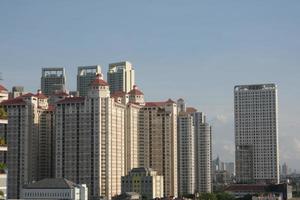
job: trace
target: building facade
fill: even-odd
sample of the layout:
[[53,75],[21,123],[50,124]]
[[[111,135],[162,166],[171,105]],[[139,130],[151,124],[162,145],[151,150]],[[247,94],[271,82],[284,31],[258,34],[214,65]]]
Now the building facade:
[[67,200],[88,200],[88,189],[86,185],[84,184],[76,184],[66,179],[62,178],[48,178],[36,182],[24,185],[22,190],[21,193],[21,199],[28,199],[32,200],[35,199],[39,200],[43,199],[52,200],[62,199]]
[[123,104],[115,102],[114,98],[111,98],[108,84],[102,78],[99,74],[92,83],[87,97],[71,97],[58,102],[55,113],[56,139],[56,177],[64,177],[74,182],[87,184],[89,191],[89,199],[99,199],[101,196],[111,200],[111,197],[121,193],[121,177],[125,172],[124,168],[125,164],[124,158],[125,154],[124,139],[125,124],[124,120],[126,107]]
[[178,117],[178,129],[177,127],[178,133],[178,184],[179,190],[178,188],[179,195],[194,194],[195,190],[195,141],[194,136],[195,138],[194,127],[194,121],[193,116],[188,113],[184,110],[179,112]]
[[164,197],[163,186],[163,176],[157,175],[157,172],[149,168],[145,168],[141,167],[142,168],[135,168],[131,170],[127,176],[123,176],[122,179],[122,193],[131,192],[135,192],[139,194],[143,197],[141,198],[150,199],[160,198]]
[[121,62],[109,64],[109,69],[107,74],[107,78],[110,88],[110,90],[112,94],[116,92],[121,91],[128,93],[129,91],[133,89],[133,87],[135,84],[135,72],[130,62],[126,61],[122,62]]
[[66,89],[66,85],[65,87],[66,81],[65,69],[63,68],[42,68],[41,87],[42,92],[46,95],[51,95],[58,91],[65,91]]
[[212,142],[211,127],[206,121],[206,117],[202,112],[198,112],[196,108],[190,107],[186,107],[185,103],[183,99],[179,99],[177,102],[178,112],[178,153],[179,161],[178,165],[179,171],[179,177],[178,181],[179,187],[179,194],[181,195],[194,194],[195,192],[202,193],[208,193],[212,191],[212,169],[211,165],[212,161]]
[[259,84],[257,85],[240,85],[234,87],[234,98],[235,132],[235,143],[236,171],[237,181],[241,183],[279,183],[279,156],[278,133],[278,119],[277,96],[277,88],[275,84]]
[[79,92],[79,96],[87,96],[90,86],[91,82],[96,78],[97,74],[101,74],[101,67],[100,65],[96,65],[94,66],[82,66],[78,67],[77,80],[77,91]]
[[162,175],[164,178],[164,196],[177,196],[178,189],[177,174],[177,127],[177,107],[175,102],[170,99],[164,102],[146,102],[140,113],[139,132],[139,158],[140,166],[152,168],[153,170],[157,171],[158,175]]
[[8,115],[8,122],[6,131],[7,143],[9,149],[6,160],[9,171],[8,176],[8,189],[7,194],[8,198],[14,198],[12,199],[20,198],[20,192],[24,184],[34,181],[39,180],[39,171],[40,167],[48,168],[47,174],[53,171],[51,162],[46,163],[44,162],[52,159],[49,157],[50,153],[46,152],[46,154],[40,154],[40,148],[43,144],[44,140],[40,138],[40,135],[47,134],[53,134],[44,130],[43,131],[44,126],[40,126],[42,113],[48,110],[47,98],[43,94],[39,93],[35,94],[29,93],[19,97],[1,102],[0,105],[4,107]]

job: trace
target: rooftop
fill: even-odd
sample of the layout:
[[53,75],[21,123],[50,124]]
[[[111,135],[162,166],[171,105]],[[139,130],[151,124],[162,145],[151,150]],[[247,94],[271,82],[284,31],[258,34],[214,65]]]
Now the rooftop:
[[76,184],[64,178],[47,178],[42,180],[23,186],[25,187],[22,188],[27,189],[71,189],[77,186]]
[[275,89],[278,87],[273,83],[270,83],[266,84],[259,84],[243,85],[236,85],[234,88],[235,91],[246,90],[258,90],[271,89]]

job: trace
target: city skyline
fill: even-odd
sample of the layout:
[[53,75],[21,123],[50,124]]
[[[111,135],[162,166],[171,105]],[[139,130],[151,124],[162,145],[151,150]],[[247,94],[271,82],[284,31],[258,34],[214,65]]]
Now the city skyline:
[[[196,3],[184,4],[177,1],[172,4],[151,2],[147,3],[138,3],[125,6],[131,12],[121,15],[121,9],[108,3],[98,3],[94,6],[74,2],[74,7],[62,13],[71,3],[65,2],[59,3],[37,3],[33,4],[29,3],[1,3],[0,10],[2,28],[0,38],[3,43],[0,48],[0,70],[4,79],[1,84],[10,90],[13,85],[24,85],[26,91],[35,92],[39,87],[41,67],[49,67],[64,66],[67,74],[67,89],[76,90],[76,76],[77,66],[94,65],[100,64],[105,78],[109,63],[125,60],[131,61],[136,72],[136,82],[145,94],[147,101],[172,98],[173,99],[184,98],[189,104],[198,108],[209,116],[208,120],[213,126],[213,148],[214,158],[218,153],[223,160],[234,161],[233,101],[232,96],[232,88],[237,84],[273,83],[277,84],[279,93],[279,122],[280,160],[282,165],[285,161],[291,167],[299,170],[300,159],[293,156],[300,153],[300,138],[297,134],[300,126],[297,120],[300,112],[300,108],[296,103],[300,96],[296,91],[300,85],[300,71],[298,67],[300,61],[296,54],[299,50],[299,20],[298,15],[299,3],[287,4],[272,1],[272,8],[269,7],[270,2],[260,2],[256,4],[232,2],[215,4],[211,3]],[[208,8],[215,8],[220,11],[217,15],[204,10]],[[111,17],[110,24],[100,17],[104,16]],[[139,14],[145,18],[143,25],[140,19],[135,19]],[[89,31],[81,32],[78,25],[82,26]],[[77,16],[66,16],[76,10]],[[102,8],[103,13],[94,12],[98,8]],[[164,15],[164,9],[168,9],[169,15]],[[115,17],[108,14],[114,9]],[[64,24],[68,24],[67,29],[63,29]],[[53,10],[56,16],[50,15]],[[9,12],[14,8],[16,12]],[[92,27],[96,28],[93,34]],[[97,23],[102,26],[97,28]],[[85,12],[79,12],[81,8]],[[118,20],[122,16],[124,20]],[[161,49],[156,51],[157,47]]]

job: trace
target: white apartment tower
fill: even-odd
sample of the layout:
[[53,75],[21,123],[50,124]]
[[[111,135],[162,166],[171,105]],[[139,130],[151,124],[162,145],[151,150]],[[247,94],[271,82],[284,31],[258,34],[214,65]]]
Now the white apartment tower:
[[134,84],[135,86],[135,75],[134,70],[131,63],[127,61],[123,61],[125,62],[121,62],[109,64],[109,69],[107,74],[107,78],[110,88],[110,90],[112,94],[116,92],[121,91],[128,93],[131,89],[132,91]]
[[237,181],[241,183],[255,182],[258,183],[279,183],[279,156],[278,133],[278,119],[277,96],[277,88],[275,84],[257,84],[255,85],[239,85],[234,87],[234,98],[235,132],[235,147],[236,171]]
[[195,142],[194,123],[193,116],[188,113],[184,111],[180,111],[178,115],[178,171],[178,184],[179,190],[178,188],[179,195],[194,194],[195,190]]
[[[8,177],[8,186],[7,197],[10,199],[15,199],[20,198],[20,192],[23,185],[39,179],[40,176],[51,176],[52,168],[52,163],[47,161],[51,160],[51,152],[49,152],[45,149],[41,151],[42,146],[45,144],[49,144],[47,140],[49,134],[54,134],[51,129],[46,129],[51,120],[46,120],[46,113],[48,110],[47,98],[41,93],[35,94],[28,93],[19,97],[1,102],[0,105],[4,107],[8,114],[8,122],[6,130],[7,143],[9,150],[7,154],[7,165],[9,170]],[[44,173],[40,173],[43,169],[45,169]],[[43,117],[43,122],[41,123]]]
[[177,186],[178,182],[177,177],[177,118],[177,107],[175,102],[170,99],[164,102],[146,102],[144,107],[140,110],[139,135],[139,162],[141,167],[149,167],[156,171],[157,171],[158,175],[163,175],[164,179],[164,196],[177,196],[178,189]]
[[125,146],[124,142],[125,132],[125,105],[121,103],[116,102],[114,98],[111,98],[108,84],[102,78],[99,74],[94,81],[92,81],[90,89],[86,97],[73,97],[62,100],[57,103],[56,112],[56,168],[56,177],[65,178],[79,184],[87,184],[89,191],[89,199],[99,199],[102,195],[109,199],[121,193],[121,178],[124,174],[125,158]]
[[204,114],[201,112],[193,112],[192,115],[194,119],[195,133],[195,161],[196,159],[195,166],[195,175],[196,179],[195,184],[195,188],[196,192],[203,193],[212,192],[212,170],[211,166],[212,160],[212,130],[211,125],[206,122],[206,118]]
[[178,181],[179,189],[179,195],[194,194],[195,192],[204,193],[211,192],[212,187],[211,174],[212,141],[211,140],[211,127],[205,120],[205,116],[202,112],[198,112],[195,108],[190,107],[186,107],[185,103],[183,99],[179,99],[177,102],[178,111],[178,158],[179,162],[178,165],[179,177]]
[[101,66],[99,65],[95,65],[93,66],[82,66],[78,67],[77,80],[77,91],[78,91],[80,96],[87,96],[90,86],[91,82],[96,78],[97,74],[101,74]]
[[63,68],[42,68],[41,87],[42,92],[46,95],[51,95],[57,92],[58,91],[64,91],[66,90],[65,83],[66,85],[66,80],[65,69]]

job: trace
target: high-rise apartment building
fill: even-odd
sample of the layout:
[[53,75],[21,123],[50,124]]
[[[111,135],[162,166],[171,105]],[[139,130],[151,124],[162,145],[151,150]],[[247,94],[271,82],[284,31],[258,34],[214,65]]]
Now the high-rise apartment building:
[[[29,93],[19,97],[1,102],[0,105],[4,107],[8,115],[8,122],[6,130],[7,142],[9,149],[7,156],[7,165],[9,170],[8,177],[8,189],[7,194],[8,198],[13,199],[20,198],[20,192],[23,185],[39,179],[40,174],[38,169],[46,168],[47,170],[43,176],[50,176],[52,163],[47,162],[45,161],[51,160],[50,152],[41,153],[40,148],[46,141],[43,135],[52,134],[51,130],[45,130],[43,129],[50,126],[45,124],[52,122],[45,120],[41,124],[41,115],[48,110],[47,98],[42,93],[34,94]],[[48,164],[50,166],[44,166]]]
[[125,146],[124,142],[125,132],[125,105],[121,103],[116,102],[114,98],[111,98],[108,84],[102,78],[99,74],[91,84],[87,97],[76,97],[66,98],[58,102],[55,113],[56,141],[56,177],[63,177],[80,184],[87,184],[89,191],[89,195],[90,199],[99,199],[102,195],[109,199],[121,193],[121,178],[125,173]]
[[42,68],[41,87],[42,92],[46,95],[53,95],[55,92],[60,91],[64,91],[66,90],[65,83],[66,85],[66,80],[65,69],[63,68]]
[[202,112],[198,112],[195,108],[190,107],[186,107],[185,103],[183,99],[179,99],[177,102],[177,106],[179,111],[178,116],[178,161],[179,161],[178,165],[179,177],[178,181],[179,187],[179,194],[181,195],[192,194],[196,192],[203,193],[211,192],[212,187],[211,172],[212,172],[211,167],[212,145],[211,136],[211,127],[207,122],[206,124],[205,116]]
[[177,196],[177,166],[177,107],[175,102],[170,99],[168,101],[162,102],[146,102],[144,107],[143,107],[140,112],[139,133],[140,131],[139,140],[139,158],[140,166],[145,167],[149,167],[158,172],[158,175],[163,175],[164,179],[164,196]]
[[25,94],[24,87],[22,86],[14,86],[13,85],[12,90],[9,94],[9,98],[15,98]]
[[95,65],[93,66],[82,66],[78,67],[77,80],[77,91],[78,91],[80,96],[87,96],[90,86],[91,82],[96,78],[97,74],[101,74],[101,66],[99,65]]
[[109,69],[107,74],[107,78],[110,88],[110,90],[112,94],[116,92],[121,91],[128,93],[129,91],[133,89],[133,87],[135,84],[135,75],[134,70],[130,62],[126,61],[122,62],[121,62],[109,64]]
[[234,98],[235,132],[235,147],[236,171],[237,181],[241,183],[253,182],[260,183],[279,183],[279,155],[278,134],[277,89],[276,84],[257,84],[255,85],[239,85],[234,87]]
[[178,117],[178,129],[177,127],[178,133],[178,184],[179,190],[178,188],[179,195],[194,194],[195,190],[195,141],[194,136],[195,138],[194,127],[194,121],[193,116],[188,113],[184,110],[179,112]]

